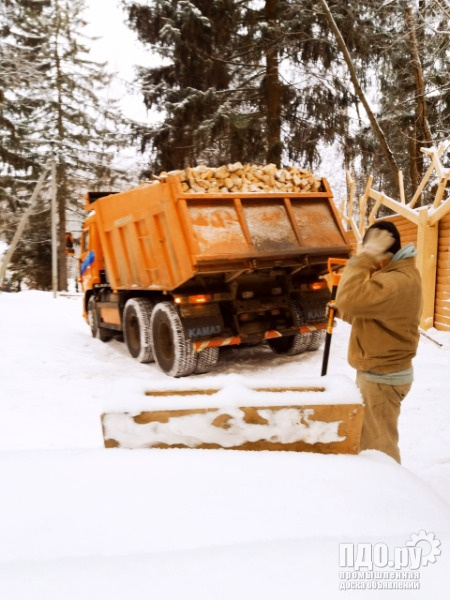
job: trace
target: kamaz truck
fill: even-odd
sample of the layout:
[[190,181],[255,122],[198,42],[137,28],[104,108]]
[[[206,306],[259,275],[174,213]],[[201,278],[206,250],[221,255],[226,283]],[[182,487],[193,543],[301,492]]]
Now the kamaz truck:
[[86,203],[87,217],[83,226],[81,245],[80,278],[84,295],[84,313],[94,337],[106,342],[114,336],[122,336],[132,357],[143,363],[155,361],[165,374],[176,377],[208,372],[218,360],[220,347],[229,346],[240,347],[265,343],[276,354],[292,355],[319,348],[325,334],[325,308],[330,296],[324,278],[328,257],[347,258],[350,250],[327,181],[319,178],[307,191],[293,192],[279,183],[289,176],[290,171],[280,170],[274,186],[260,190],[255,184],[242,186],[243,191],[236,191],[236,187],[190,186],[183,173],[169,173],[133,189],[119,193],[93,192],[87,194]]

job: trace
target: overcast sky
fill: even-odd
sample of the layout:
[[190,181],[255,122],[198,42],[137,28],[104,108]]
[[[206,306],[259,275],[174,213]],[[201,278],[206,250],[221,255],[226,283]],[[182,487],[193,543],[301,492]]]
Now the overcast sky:
[[137,40],[135,34],[124,24],[125,16],[124,12],[120,5],[120,0],[86,0],[87,9],[85,14],[86,20],[90,23],[87,34],[100,38],[92,43],[92,58],[97,61],[107,61],[110,71],[118,74],[111,88],[111,97],[120,98],[123,111],[128,117],[138,120],[146,120],[146,111],[138,87],[134,82],[134,67],[138,64],[145,64],[149,62],[148,52],[144,51],[142,46]]

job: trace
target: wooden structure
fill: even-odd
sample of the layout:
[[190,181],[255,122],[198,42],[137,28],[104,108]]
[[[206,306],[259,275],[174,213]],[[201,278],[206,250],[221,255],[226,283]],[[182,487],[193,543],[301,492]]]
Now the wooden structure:
[[[373,177],[369,177],[364,193],[359,200],[359,215],[354,215],[354,182],[347,173],[349,194],[347,206],[341,205],[340,210],[341,218],[350,227],[348,241],[356,250],[360,244],[366,228],[376,221],[380,207],[384,206],[393,211],[394,215],[383,218],[395,223],[400,232],[402,243],[415,242],[418,251],[417,265],[422,277],[424,304],[421,320],[421,327],[426,330],[433,326],[440,330],[450,331],[450,196],[445,198],[445,193],[450,174],[450,168],[444,168],[441,162],[444,148],[421,148],[422,152],[430,157],[430,165],[421,182],[410,201],[406,199],[401,171],[399,176],[400,199],[396,200],[372,188]],[[415,207],[425,188],[431,181],[436,184],[433,202],[427,206]]]
[[126,448],[130,449],[161,448],[223,449],[242,450],[306,451],[327,454],[357,454],[359,450],[364,407],[353,386],[342,393],[344,403],[336,402],[336,392],[327,389],[327,382],[321,379],[319,385],[290,387],[266,387],[233,389],[233,402],[225,397],[222,389],[156,390],[146,392],[148,408],[139,413],[122,412],[102,414],[103,437],[106,448]]

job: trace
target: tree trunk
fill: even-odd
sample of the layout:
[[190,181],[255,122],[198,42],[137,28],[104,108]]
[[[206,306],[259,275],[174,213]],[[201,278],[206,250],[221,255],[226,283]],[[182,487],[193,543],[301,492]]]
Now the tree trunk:
[[57,166],[56,170],[57,174],[57,189],[56,193],[58,217],[58,291],[67,291],[67,265],[65,249],[66,217],[66,172],[62,150],[66,135],[63,117],[63,79],[58,35],[61,24],[60,15],[58,10],[57,31],[55,38],[54,58],[56,73],[57,107],[57,140],[59,143],[56,150],[57,156]]
[[415,133],[413,146],[413,154],[411,157],[411,178],[414,190],[417,188],[423,175],[423,155],[420,151],[421,145],[432,146],[433,142],[427,114],[427,110],[425,85],[422,68],[419,45],[417,37],[415,20],[412,8],[408,7],[406,11],[406,21],[408,29],[411,55],[415,81],[416,115]]
[[336,38],[337,43],[343,55],[348,68],[351,79],[357,96],[363,105],[370,122],[373,131],[380,145],[392,173],[393,180],[398,182],[398,173],[400,169],[390,148],[385,135],[376,117],[373,112],[361,86],[350,54],[344,39],[337,24],[336,23],[326,0],[319,0],[325,13],[326,18],[329,26]]
[[58,291],[67,291],[67,258],[65,250],[66,242],[66,190],[65,181],[66,175],[64,163],[62,161],[57,167],[57,197],[58,225]]
[[279,60],[275,29],[278,15],[278,0],[266,0],[265,7],[265,16],[268,26],[267,44],[265,53],[266,67],[264,82],[264,91],[266,107],[267,137],[267,154],[266,159],[268,163],[274,163],[279,167],[281,164],[282,148],[281,135],[281,110],[282,106],[281,95],[281,87],[279,77]]

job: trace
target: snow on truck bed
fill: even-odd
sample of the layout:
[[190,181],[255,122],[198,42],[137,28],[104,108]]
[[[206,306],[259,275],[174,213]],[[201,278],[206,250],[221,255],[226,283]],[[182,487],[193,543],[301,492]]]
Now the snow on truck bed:
[[[321,351],[294,357],[275,357],[263,349],[224,353],[212,374],[173,381],[152,365],[141,365],[129,358],[122,343],[94,341],[81,317],[80,298],[52,298],[50,294],[28,292],[19,294],[0,294],[0,309],[2,316],[0,377],[0,597],[9,600],[150,599],[341,598],[344,593],[361,598],[448,598],[447,576],[450,565],[450,473],[448,457],[448,350],[422,338],[416,363],[416,381],[403,409],[400,427],[403,467],[379,452],[364,452],[354,457],[285,452],[233,452],[222,450],[141,450],[103,449],[100,416],[104,411],[141,410],[149,400],[144,391],[182,386],[206,388],[284,386],[288,383],[315,380],[320,371]],[[413,535],[424,531],[440,542],[436,563],[417,568],[419,590],[339,590],[358,571],[339,565],[340,544],[365,544],[370,551],[384,544],[391,551],[415,543]],[[326,388],[342,394],[353,374],[345,361],[348,327],[340,322],[333,337]],[[414,571],[400,567],[400,576]]]

